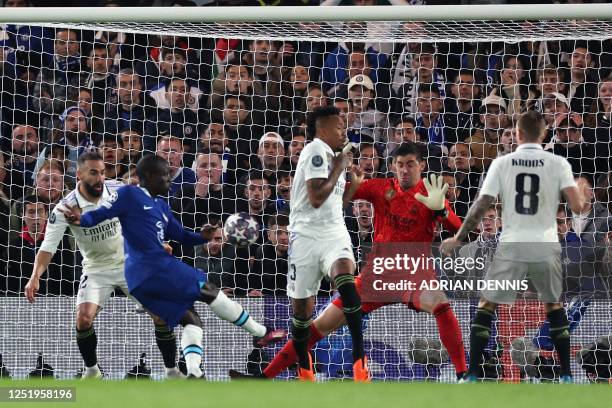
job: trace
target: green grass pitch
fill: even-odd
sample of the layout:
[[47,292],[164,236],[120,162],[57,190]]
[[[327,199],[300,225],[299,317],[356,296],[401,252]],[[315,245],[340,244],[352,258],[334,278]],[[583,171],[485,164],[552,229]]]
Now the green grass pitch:
[[69,381],[29,380],[25,381],[0,381],[0,387],[22,388],[37,387],[76,387],[76,402],[51,403],[47,402],[33,403],[26,402],[14,403],[0,402],[1,407],[86,407],[135,408],[139,407],[156,408],[194,408],[198,407],[237,408],[265,407],[272,408],[317,408],[321,407],[344,408],[373,407],[378,408],[405,407],[424,408],[447,407],[451,408],[470,407],[520,408],[524,407],[553,408],[567,407],[578,408],[596,407],[601,408],[609,405],[612,400],[612,386],[606,384],[596,385],[520,384],[504,384],[486,383],[482,384],[396,383],[355,384],[349,381],[312,384],[280,381],[276,382],[255,381],[227,382],[183,381],[179,380],[162,382],[141,380],[137,381]]

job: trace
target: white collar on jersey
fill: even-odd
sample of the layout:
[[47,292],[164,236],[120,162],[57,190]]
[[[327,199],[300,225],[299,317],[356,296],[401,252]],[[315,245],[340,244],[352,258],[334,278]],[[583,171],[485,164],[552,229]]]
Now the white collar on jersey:
[[150,194],[147,189],[144,188],[139,185],[141,184],[138,184],[138,188],[139,188],[148,196],[152,198]]
[[[75,191],[75,198],[80,209],[89,206],[94,206],[98,203],[94,203],[89,201],[80,193],[79,188],[81,182],[79,181],[74,191]],[[103,200],[108,198],[110,195],[110,193],[106,184],[107,183],[103,183],[103,190],[102,195],[99,200]]]
[[517,150],[530,149],[536,149],[543,150],[542,146],[540,144],[536,143],[526,143],[519,145],[517,148]]

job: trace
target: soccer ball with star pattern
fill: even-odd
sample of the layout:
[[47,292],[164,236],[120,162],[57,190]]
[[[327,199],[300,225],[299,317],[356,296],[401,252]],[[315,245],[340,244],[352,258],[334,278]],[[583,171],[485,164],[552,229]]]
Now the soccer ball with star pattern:
[[239,247],[246,247],[256,242],[259,236],[260,227],[257,221],[250,215],[243,212],[232,214],[225,222],[224,227],[224,233],[226,242],[228,242]]

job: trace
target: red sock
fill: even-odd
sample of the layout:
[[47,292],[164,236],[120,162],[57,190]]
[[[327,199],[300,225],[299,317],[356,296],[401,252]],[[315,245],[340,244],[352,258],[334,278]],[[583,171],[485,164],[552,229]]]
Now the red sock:
[[[275,356],[268,366],[264,369],[263,374],[269,378],[274,378],[280,374],[281,372],[297,362],[297,355],[294,348],[292,340],[289,340]],[[314,325],[310,325],[310,335],[308,343],[308,349],[310,350],[317,342],[323,338],[321,334]]]
[[436,319],[440,338],[442,343],[447,350],[457,373],[463,373],[467,371],[465,355],[461,329],[454,313],[452,309],[448,303],[437,305],[433,312]]

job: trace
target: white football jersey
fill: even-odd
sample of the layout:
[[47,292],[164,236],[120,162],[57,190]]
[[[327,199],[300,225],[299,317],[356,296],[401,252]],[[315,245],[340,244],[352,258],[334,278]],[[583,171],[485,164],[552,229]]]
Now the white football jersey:
[[556,219],[556,213],[559,205],[562,190],[576,185],[570,165],[566,159],[560,156],[544,151],[540,144],[521,144],[514,152],[494,160],[489,169],[480,191],[480,195],[500,196],[502,207],[502,231],[499,242],[550,243],[558,242]]
[[289,229],[291,233],[318,238],[323,234],[327,237],[338,235],[343,235],[347,233],[343,215],[343,197],[346,181],[344,171],[340,176],[333,191],[319,208],[314,208],[309,202],[306,181],[317,178],[328,179],[331,172],[331,163],[334,153],[330,146],[320,139],[316,138],[312,142],[305,146],[300,155],[291,191],[290,210],[290,222]]
[[120,222],[117,218],[107,220],[93,227],[85,228],[69,224],[64,215],[59,209],[64,209],[65,205],[76,206],[84,213],[97,209],[119,188],[125,184],[112,180],[107,180],[104,185],[103,194],[96,204],[86,200],[78,191],[78,186],[61,201],[53,210],[48,221],[43,242],[39,249],[54,254],[68,226],[71,229],[83,258],[83,273],[89,275],[102,273],[119,269],[123,270],[124,264],[124,244]]

